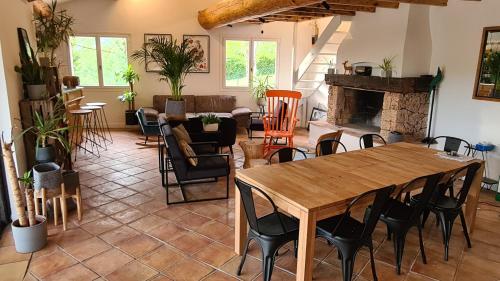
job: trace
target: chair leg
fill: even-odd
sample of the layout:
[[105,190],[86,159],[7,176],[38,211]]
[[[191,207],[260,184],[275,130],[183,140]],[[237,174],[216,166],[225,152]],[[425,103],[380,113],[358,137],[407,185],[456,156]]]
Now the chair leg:
[[352,255],[346,255],[344,252],[342,255],[342,267],[343,281],[351,281],[352,279],[353,272],[354,266],[354,256]]
[[425,209],[422,214],[422,228],[426,227],[425,226],[425,224],[429,216],[430,212],[430,210],[426,209]]
[[234,155],[233,148],[231,144],[229,147],[231,155]]
[[297,258],[298,252],[298,240],[294,240],[294,254],[295,258]]
[[378,280],[375,265],[375,263],[373,251],[373,245],[371,242],[369,246],[370,256],[370,260],[372,272],[373,280],[376,281]]
[[406,236],[398,233],[394,233],[394,238],[393,240],[395,253],[396,255],[396,271],[399,276],[401,273],[401,266],[404,249],[405,240]]
[[387,240],[390,241],[391,241],[392,235],[391,229],[390,229],[388,225],[386,225],[387,231]]
[[238,276],[242,274],[241,273],[246,257],[249,246],[250,240],[248,237],[246,243],[240,264],[237,270],[237,274]]
[[274,255],[271,255],[263,257],[263,280],[266,281],[270,281],[271,279],[272,273],[273,271],[275,258]]
[[424,246],[423,242],[422,227],[420,220],[417,225],[418,229],[419,239],[420,249],[423,263],[426,264],[428,264],[427,263]]
[[467,228],[465,217],[463,212],[461,208],[459,214],[460,217],[463,230],[467,243],[468,248],[470,248],[472,247],[470,239]]
[[445,250],[444,257],[445,261],[448,261],[449,249],[449,243],[451,236],[453,224],[454,219],[449,216],[450,215],[443,213],[445,212],[439,212],[439,216],[441,225]]
[[146,136],[144,144],[147,144],[148,138],[148,136]]

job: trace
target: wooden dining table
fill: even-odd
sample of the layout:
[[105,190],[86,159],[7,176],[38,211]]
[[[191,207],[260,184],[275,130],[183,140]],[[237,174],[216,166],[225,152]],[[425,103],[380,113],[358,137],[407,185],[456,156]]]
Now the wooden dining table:
[[[348,204],[356,197],[370,190],[376,190],[393,184],[401,186],[419,177],[442,172],[450,174],[474,161],[482,162],[482,166],[477,172],[467,198],[465,213],[470,231],[473,230],[484,167],[484,163],[479,160],[472,160],[467,162],[445,159],[437,155],[438,151],[421,145],[402,142],[378,147],[297,161],[245,169],[236,171],[236,178],[262,189],[273,200],[277,207],[290,214],[300,220],[296,280],[312,280],[315,243],[316,223],[318,221],[344,212]],[[247,222],[238,188],[235,188],[235,251],[238,255],[242,255],[247,235]]]

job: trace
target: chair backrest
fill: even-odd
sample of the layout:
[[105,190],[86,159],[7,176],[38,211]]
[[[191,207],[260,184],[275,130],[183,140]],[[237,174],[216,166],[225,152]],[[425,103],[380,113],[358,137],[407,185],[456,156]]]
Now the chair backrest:
[[[402,198],[402,195],[406,193],[407,195],[411,191],[417,187],[423,186],[423,189],[421,193],[421,196],[418,201],[413,207],[412,213],[409,219],[410,226],[420,217],[425,207],[427,206],[433,195],[437,190],[438,185],[440,181],[444,175],[444,173],[439,173],[431,175],[420,177],[415,179],[403,186],[395,197],[397,199]],[[390,207],[385,210],[385,214],[390,211]],[[425,181],[425,183],[422,182]]]
[[345,145],[341,142],[335,139],[324,139],[317,143],[315,151],[316,151],[316,156],[321,156],[333,154],[336,154],[339,146],[340,145],[344,151],[345,152],[347,152]]
[[185,157],[180,148],[176,138],[173,134],[171,127],[166,119],[160,116],[159,120],[160,132],[163,138],[164,142],[167,147],[167,151],[175,174],[178,180],[182,180],[184,179],[188,169],[188,164]]
[[373,147],[374,145],[374,139],[377,139],[385,145],[386,145],[386,142],[384,138],[378,134],[364,134],[366,135],[362,135],[359,140],[360,149],[369,148]]
[[[247,183],[235,178],[235,183],[240,192],[241,198],[243,202],[243,205],[250,228],[260,234],[263,234],[259,229],[257,221],[258,220],[255,208],[255,205],[253,197],[253,191],[260,193],[265,199],[269,202],[273,209],[273,213],[278,214],[278,211],[278,210],[273,201],[267,194],[260,189]],[[287,232],[286,226],[279,215],[278,216],[279,222],[280,222],[281,234],[283,234]]]
[[395,185],[391,185],[377,190],[373,190],[366,192],[352,200],[348,206],[341,219],[335,228],[332,232],[332,235],[336,235],[336,230],[342,228],[344,222],[351,214],[351,209],[356,206],[357,203],[364,203],[364,199],[371,196],[376,195],[372,203],[370,209],[368,207],[365,215],[363,224],[364,224],[363,230],[360,237],[349,237],[352,238],[357,238],[361,241],[365,241],[370,238],[375,228],[380,216],[386,205],[389,199],[391,194],[395,188]]
[[[302,158],[300,160],[304,159],[308,159],[306,155],[302,150],[295,148],[288,147],[284,147],[272,153],[270,157],[269,158],[269,164],[276,163],[283,163],[293,161],[295,158],[297,152]],[[276,162],[272,161],[277,158],[279,160]]]
[[297,120],[296,115],[299,101],[302,96],[300,92],[284,90],[268,90],[266,94],[268,105],[268,112],[264,119],[264,127],[265,131],[280,131],[284,133],[293,133]]
[[469,155],[471,151],[471,146],[469,142],[465,140],[456,137],[446,136],[439,136],[434,138],[429,142],[428,146],[429,148],[437,143],[439,143],[439,140],[444,140],[444,145],[442,150],[446,152],[448,152],[455,151],[460,153],[462,147],[463,155]]
[[144,127],[147,123],[144,112],[144,110],[141,106],[136,112],[136,115],[139,122],[139,124],[144,134]]
[[455,208],[460,208],[464,204],[470,190],[472,183],[477,172],[481,166],[481,163],[474,162],[460,169],[453,174],[450,178],[446,186],[452,185],[458,178],[462,177],[465,171],[465,178],[461,187],[456,196],[457,202]]

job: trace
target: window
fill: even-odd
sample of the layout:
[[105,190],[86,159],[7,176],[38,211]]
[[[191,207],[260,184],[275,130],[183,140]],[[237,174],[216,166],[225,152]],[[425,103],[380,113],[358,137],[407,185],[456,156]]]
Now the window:
[[123,37],[99,36],[72,36],[70,39],[70,51],[72,75],[80,77],[80,85],[85,86],[124,87],[128,85],[121,77],[121,73],[126,70],[128,65],[127,42],[127,38]]
[[251,86],[252,81],[263,79],[267,78],[270,84],[275,86],[277,79],[276,75],[277,71],[277,57],[278,45],[277,41],[265,40],[237,40],[229,39],[225,41],[224,62],[225,66],[224,68],[225,72],[224,87],[234,87],[247,88]]

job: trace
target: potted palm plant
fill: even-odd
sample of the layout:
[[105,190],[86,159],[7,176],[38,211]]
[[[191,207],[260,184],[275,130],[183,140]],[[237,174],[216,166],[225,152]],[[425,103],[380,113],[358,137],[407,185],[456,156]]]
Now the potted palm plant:
[[266,77],[254,79],[251,89],[251,94],[255,99],[258,106],[262,107],[266,105],[266,94],[268,90],[273,88],[269,82],[269,76],[266,76]]
[[210,113],[209,114],[203,115],[201,116],[201,120],[203,124],[203,130],[207,132],[214,132],[218,131],[218,127],[220,122],[221,122],[220,118],[215,115],[216,114]]
[[392,57],[387,57],[383,59],[382,64],[379,65],[382,71],[381,74],[382,77],[391,78],[393,73],[393,62],[395,58],[394,56]]
[[184,40],[182,43],[178,44],[177,40],[170,40],[165,37],[156,37],[145,43],[141,49],[134,52],[131,57],[136,60],[144,62],[153,62],[159,65],[161,70],[157,73],[161,76],[160,81],[166,81],[170,87],[172,98],[168,99],[166,105],[165,110],[168,117],[174,119],[185,119],[185,103],[182,97],[182,91],[184,87],[184,80],[190,71],[202,58],[202,53],[196,48],[190,48],[188,40]]
[[134,90],[134,83],[140,79],[139,75],[135,71],[130,63],[126,70],[122,74],[122,79],[126,81],[129,85],[129,90],[124,92],[122,95],[118,96],[118,99],[122,102],[128,102],[128,110],[126,110],[125,115],[126,125],[137,125],[138,121],[135,114],[135,98],[137,94]]
[[38,100],[43,99],[46,95],[46,84],[44,80],[44,74],[43,70],[40,66],[36,58],[32,60],[21,55],[21,66],[15,66],[15,71],[22,75],[22,80],[26,87],[28,98],[32,100]]
[[[17,179],[17,172],[15,167],[12,149],[12,142],[6,143],[2,135],[1,143],[7,178],[9,182],[15,204],[16,212],[19,218],[11,223],[16,252],[22,253],[28,253],[37,251],[43,248],[47,242],[47,229],[46,218],[42,216],[36,216],[34,208],[34,194],[32,186],[33,180],[31,176],[31,172],[26,172],[21,178]],[[22,183],[25,191],[24,194],[19,183]],[[25,197],[26,207],[24,203],[23,197]]]

